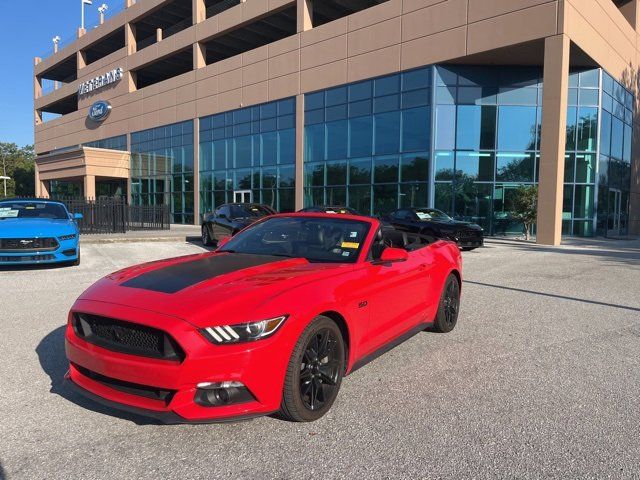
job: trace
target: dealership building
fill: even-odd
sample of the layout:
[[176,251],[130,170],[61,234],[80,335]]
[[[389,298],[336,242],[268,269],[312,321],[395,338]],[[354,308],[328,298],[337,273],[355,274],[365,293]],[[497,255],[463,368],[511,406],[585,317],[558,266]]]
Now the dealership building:
[[317,204],[346,205],[375,216],[405,206],[434,206],[457,218],[480,223],[490,235],[522,233],[513,213],[513,198],[520,185],[539,185],[537,241],[546,244],[560,244],[562,236],[620,236],[640,233],[640,169],[637,100],[640,30],[640,0],[137,0],[126,0],[126,8],[92,30],[79,29],[77,38],[48,57],[34,59],[36,195],[126,196],[131,204],[168,204],[173,223],[199,224],[203,214],[229,201],[256,201],[286,212]]

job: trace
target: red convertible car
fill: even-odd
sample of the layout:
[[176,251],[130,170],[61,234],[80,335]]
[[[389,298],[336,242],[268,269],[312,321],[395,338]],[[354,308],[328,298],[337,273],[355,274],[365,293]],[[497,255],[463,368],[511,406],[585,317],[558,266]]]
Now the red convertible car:
[[246,228],[211,252],[142,264],[106,276],[83,293],[70,310],[66,332],[66,353],[71,365],[66,380],[81,393],[102,403],[169,423],[223,421],[278,412],[280,416],[293,421],[314,421],[326,413],[334,402],[344,376],[426,327],[439,332],[448,332],[456,326],[461,288],[461,255],[454,243],[383,227],[377,219],[351,215],[340,216],[318,213],[296,213],[270,216]]

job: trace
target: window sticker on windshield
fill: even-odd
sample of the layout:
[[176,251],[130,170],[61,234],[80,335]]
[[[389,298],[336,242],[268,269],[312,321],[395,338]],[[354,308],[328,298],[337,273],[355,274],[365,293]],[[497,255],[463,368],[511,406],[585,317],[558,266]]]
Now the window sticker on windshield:
[[328,210],[324,213],[331,214],[336,214],[336,212],[332,210]]
[[349,253],[351,252],[345,251],[343,253],[342,251],[342,256],[347,257],[351,254]]
[[430,219],[432,218],[430,214],[422,212],[416,212],[416,214],[420,220],[425,220]]
[[344,248],[354,249],[358,249],[360,244],[355,242],[342,242],[341,247]]
[[19,211],[20,210],[16,210],[9,208],[0,208],[0,217],[7,218],[14,218],[18,217]]
[[352,232],[354,231],[350,232],[349,237],[352,238],[356,238],[358,236],[358,232]]

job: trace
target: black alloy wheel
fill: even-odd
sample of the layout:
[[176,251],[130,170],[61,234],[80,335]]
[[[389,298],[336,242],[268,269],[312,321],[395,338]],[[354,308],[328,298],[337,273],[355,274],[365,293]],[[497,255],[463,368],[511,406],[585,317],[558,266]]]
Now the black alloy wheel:
[[454,274],[450,274],[447,279],[442,293],[438,309],[434,323],[433,331],[444,333],[452,331],[456,326],[458,317],[460,302],[460,286],[457,278]]
[[288,367],[280,413],[285,418],[294,421],[314,421],[323,416],[330,408],[338,394],[345,368],[345,348],[341,332],[337,325],[327,317],[319,316],[310,323],[301,336],[294,350]]
[[211,239],[207,228],[205,224],[202,226],[201,235],[203,245],[208,246],[212,245],[212,241]]

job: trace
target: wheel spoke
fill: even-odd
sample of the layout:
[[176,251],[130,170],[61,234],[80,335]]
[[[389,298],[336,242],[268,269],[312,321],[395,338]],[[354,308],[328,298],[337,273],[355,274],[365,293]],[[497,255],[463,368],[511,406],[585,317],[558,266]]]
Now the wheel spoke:
[[321,370],[319,374],[322,381],[324,383],[330,386],[335,386],[336,383],[335,382],[332,378]]

